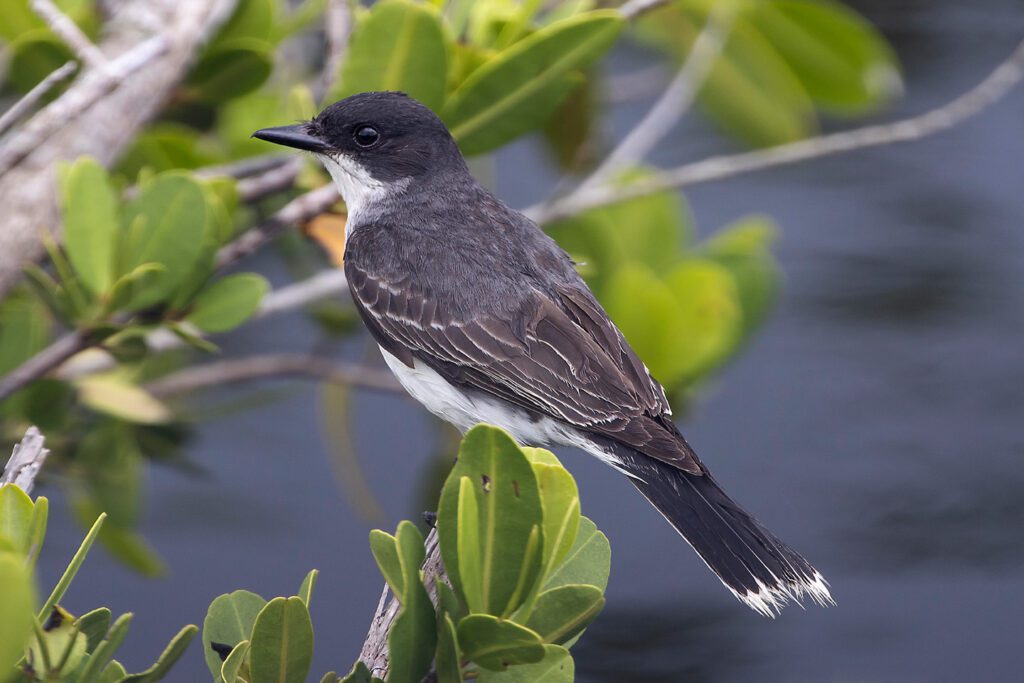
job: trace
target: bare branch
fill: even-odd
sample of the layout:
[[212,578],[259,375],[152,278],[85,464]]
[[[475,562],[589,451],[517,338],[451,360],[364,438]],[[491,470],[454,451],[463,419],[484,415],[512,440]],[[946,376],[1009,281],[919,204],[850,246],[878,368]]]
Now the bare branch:
[[892,123],[868,126],[848,131],[815,137],[771,148],[732,155],[719,156],[660,172],[648,178],[622,186],[602,185],[550,204],[531,207],[524,212],[537,222],[545,223],[579,214],[590,209],[662,191],[725,178],[758,170],[871,147],[918,140],[949,129],[976,115],[1000,100],[1024,78],[1024,42],[1022,42],[1005,61],[978,85],[945,105],[922,114]]
[[243,234],[218,252],[215,266],[220,269],[236,262],[254,252],[293,225],[307,220],[328,209],[340,199],[333,185],[326,185],[299,196],[290,202],[272,216]]
[[0,146],[0,177],[22,161],[59,128],[67,125],[69,121],[119,86],[123,80],[146,65],[165,51],[168,45],[165,37],[157,36],[146,41],[130,51],[111,61],[102,69],[89,71],[82,79],[79,87],[71,88],[29,121],[23,129]]
[[626,19],[634,19],[647,12],[662,6],[668,4],[669,0],[629,0],[620,7],[620,12]]
[[[111,164],[131,142],[137,131],[160,111],[202,45],[219,27],[235,7],[235,0],[121,0],[104,4],[108,11],[99,48],[108,59],[108,69],[85,68],[61,96],[41,108],[33,117],[6,137],[1,146],[6,171],[0,175],[0,206],[4,206],[3,235],[4,249],[0,250],[0,297],[21,279],[24,264],[44,256],[42,235],[58,226],[55,173],[58,162],[89,154],[105,165]],[[128,67],[118,72],[133,74],[126,78],[111,78],[109,66],[112,62]]]
[[329,94],[340,74],[341,68],[347,51],[352,25],[351,7],[348,0],[328,0],[325,16],[325,29],[327,41],[327,53],[320,76],[314,90],[314,98],[319,103]]
[[254,318],[261,318],[296,309],[326,298],[343,294],[348,290],[347,281],[343,270],[331,268],[316,274],[305,280],[282,287],[268,294],[264,299]]
[[29,427],[20,443],[15,445],[11,456],[4,468],[3,473],[0,477],[0,484],[13,484],[19,486],[26,494],[31,492],[37,475],[41,469],[50,451],[44,447],[45,438],[34,425]]
[[5,399],[30,382],[43,377],[55,368],[77,353],[87,348],[91,345],[87,335],[79,331],[74,331],[60,338],[29,359],[0,378],[0,401]]
[[345,363],[322,357],[304,354],[268,354],[208,363],[184,369],[149,383],[145,388],[157,397],[164,397],[188,393],[208,387],[275,377],[297,376],[388,392],[400,391],[401,387],[390,372],[357,364]]
[[713,66],[720,56],[739,11],[739,2],[720,2],[713,5],[704,27],[696,38],[688,55],[675,77],[646,115],[624,138],[592,174],[574,192],[582,192],[606,181],[624,168],[643,160],[677,124],[690,108],[700,88],[706,80]]
[[241,180],[237,186],[238,198],[245,203],[255,202],[269,195],[289,189],[293,186],[303,164],[303,159],[299,156],[293,156],[277,166],[252,177]]
[[18,122],[33,109],[38,103],[52,88],[75,72],[78,64],[70,60],[54,71],[35,86],[4,113],[0,118],[0,134]]
[[108,61],[106,57],[94,43],[81,31],[77,25],[50,0],[31,0],[31,8],[79,58],[84,64],[91,68],[98,69],[104,68]]
[[268,154],[246,158],[225,164],[202,167],[195,170],[195,176],[204,179],[223,177],[241,179],[256,176],[276,169],[297,157],[293,155]]

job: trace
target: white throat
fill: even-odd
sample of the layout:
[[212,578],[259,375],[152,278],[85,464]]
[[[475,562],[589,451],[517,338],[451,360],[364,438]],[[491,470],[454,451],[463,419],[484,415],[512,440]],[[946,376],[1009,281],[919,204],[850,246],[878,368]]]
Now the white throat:
[[389,186],[383,182],[374,178],[363,166],[344,154],[334,155],[321,154],[317,155],[332,178],[338,191],[344,200],[348,211],[348,217],[346,223],[346,239],[353,227],[368,208],[374,204],[385,200],[390,194],[404,186],[403,180]]

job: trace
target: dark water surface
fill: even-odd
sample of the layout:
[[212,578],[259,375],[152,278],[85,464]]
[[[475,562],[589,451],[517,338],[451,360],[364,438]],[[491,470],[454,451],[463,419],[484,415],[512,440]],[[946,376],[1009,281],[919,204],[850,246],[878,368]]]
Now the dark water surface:
[[[733,600],[653,509],[617,473],[575,452],[563,456],[580,483],[584,510],[612,539],[613,567],[606,611],[575,650],[579,681],[778,681],[881,682],[1021,680],[1020,651],[1024,602],[1024,89],[954,132],[912,145],[864,152],[694,188],[688,195],[703,234],[747,212],[766,212],[783,227],[778,251],[787,281],[773,320],[685,418],[684,431],[730,492],[824,571],[839,603],[833,610],[790,608],[775,622],[759,617]],[[200,424],[186,454],[206,470],[200,477],[152,467],[145,534],[172,564],[168,580],[143,580],[97,552],[90,558],[67,601],[72,612],[102,604],[138,614],[126,648],[128,664],[143,667],[183,623],[200,623],[211,598],[241,586],[269,596],[291,593],[311,566],[322,570],[312,609],[317,639],[314,673],[348,666],[356,655],[382,584],[365,542],[369,527],[341,494],[320,422],[317,387],[296,382],[269,385],[277,394],[265,405]],[[1024,36],[1024,9],[1019,2],[936,3],[920,1],[865,4],[864,9],[894,41],[907,70],[908,96],[886,117],[919,112],[957,95],[983,77]],[[426,413],[402,397],[357,393],[352,417],[356,450],[385,511],[387,529],[422,510],[419,494],[443,435]],[[498,156],[497,192],[515,206],[542,199],[554,179],[530,140]],[[311,348],[320,333],[304,316],[263,321],[223,340],[226,355]],[[696,118],[660,149],[658,163],[675,164],[723,149]],[[41,568],[46,578],[54,577],[81,537],[63,509],[56,509]],[[195,644],[172,680],[209,680]],[[644,110],[641,103],[616,109],[607,130],[620,133]],[[271,253],[256,264],[278,283],[287,280],[282,266]],[[612,68],[625,73],[642,63],[643,55],[622,51]],[[223,392],[217,400],[247,398],[268,388],[248,386]],[[339,356],[364,353],[365,338],[338,343]]]

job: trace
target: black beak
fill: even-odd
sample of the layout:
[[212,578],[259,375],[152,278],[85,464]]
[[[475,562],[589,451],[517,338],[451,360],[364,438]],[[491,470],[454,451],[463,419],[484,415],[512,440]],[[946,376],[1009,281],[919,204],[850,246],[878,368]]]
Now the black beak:
[[299,124],[295,125],[261,129],[253,133],[253,137],[273,143],[302,150],[320,153],[328,152],[329,147],[322,140],[308,133],[306,124]]

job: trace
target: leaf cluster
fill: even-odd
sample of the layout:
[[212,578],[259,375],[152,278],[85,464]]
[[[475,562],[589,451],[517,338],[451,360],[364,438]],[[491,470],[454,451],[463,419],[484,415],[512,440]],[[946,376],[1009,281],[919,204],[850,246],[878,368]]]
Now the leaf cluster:
[[[580,511],[579,495],[573,478],[549,451],[519,447],[507,433],[493,426],[479,425],[466,434],[460,447],[458,459],[442,490],[436,525],[446,577],[421,572],[424,556],[423,537],[411,522],[401,522],[394,536],[378,530],[371,533],[370,544],[379,568],[401,606],[388,637],[390,661],[387,683],[418,683],[432,669],[440,683],[452,683],[472,679],[489,682],[542,681],[552,683],[573,681],[574,665],[569,649],[603,608],[610,563],[608,539]],[[350,683],[376,681],[360,662],[343,681]],[[436,607],[426,586],[436,591]]]
[[194,626],[186,626],[174,636],[152,666],[141,672],[130,675],[114,657],[126,637],[133,615],[127,612],[115,620],[109,608],[101,607],[75,618],[60,604],[100,532],[107,515],[99,515],[46,600],[37,607],[34,570],[45,536],[49,509],[47,497],[39,497],[34,501],[16,485],[0,485],[0,681],[7,683],[60,680],[65,683],[154,683],[163,679],[199,630]]

